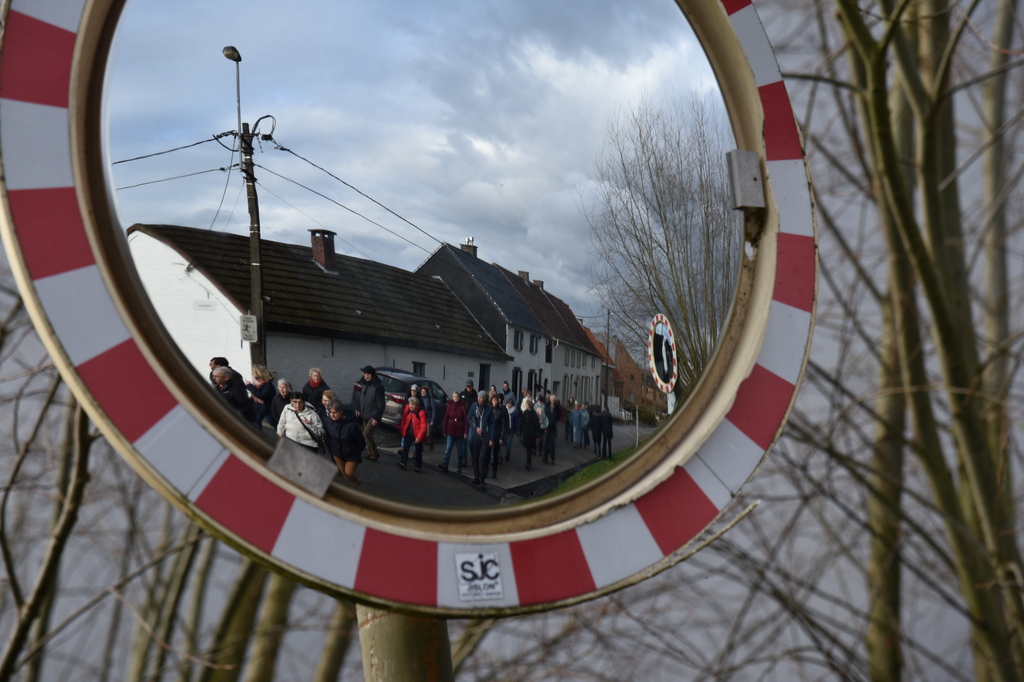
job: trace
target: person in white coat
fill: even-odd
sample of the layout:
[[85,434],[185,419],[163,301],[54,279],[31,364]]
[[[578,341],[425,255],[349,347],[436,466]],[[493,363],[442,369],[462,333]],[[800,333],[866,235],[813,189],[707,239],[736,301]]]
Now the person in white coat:
[[324,431],[322,423],[315,410],[308,406],[302,393],[294,392],[289,395],[290,403],[282,412],[277,428],[278,437],[285,437],[300,444],[314,452],[318,451],[320,439],[323,437]]

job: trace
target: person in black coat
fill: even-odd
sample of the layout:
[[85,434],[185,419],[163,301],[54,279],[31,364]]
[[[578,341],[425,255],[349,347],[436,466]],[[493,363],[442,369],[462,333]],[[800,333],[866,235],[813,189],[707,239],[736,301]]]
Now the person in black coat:
[[521,428],[521,436],[526,453],[526,469],[530,471],[532,464],[532,458],[541,434],[540,422],[532,400],[528,399],[524,402],[524,409],[521,414],[520,418]]
[[501,394],[496,393],[491,396],[491,417],[488,423],[489,428],[485,434],[485,446],[488,456],[483,463],[483,472],[487,471],[488,463],[490,464],[493,478],[497,479],[497,469],[502,456],[502,449],[505,439],[509,437],[510,431],[509,415],[507,410],[502,404]]
[[368,365],[361,369],[363,375],[353,392],[352,404],[355,409],[355,416],[361,420],[363,427],[363,434],[368,450],[367,460],[378,460],[379,452],[373,434],[383,417],[386,401],[386,397],[382,383],[374,368]]
[[344,478],[355,486],[361,485],[355,474],[357,468],[362,459],[361,454],[366,445],[361,425],[351,410],[346,410],[339,399],[333,399],[327,406],[327,419],[324,423],[324,439],[328,454],[333,458]]
[[220,356],[212,358],[209,363],[210,370],[209,379],[211,383],[216,386],[216,382],[214,379],[214,370],[220,367],[224,367],[230,372],[233,379],[240,385],[244,384],[244,377],[238,372],[232,368],[231,368],[227,359]]
[[477,402],[470,406],[468,410],[468,417],[469,427],[467,443],[467,447],[469,458],[473,465],[474,475],[473,484],[482,485],[486,475],[486,467],[481,467],[483,458],[482,453],[486,451],[487,436],[490,431],[490,427],[488,421],[490,408],[486,401],[484,393],[477,393]]
[[292,392],[292,386],[286,379],[279,379],[277,382],[277,391],[274,395],[270,404],[269,418],[272,426],[275,430],[281,418],[282,411],[291,403],[289,397]]
[[607,408],[604,408],[601,415],[602,435],[602,458],[611,458],[611,441],[613,437],[613,420],[612,415],[608,412]]
[[226,367],[217,367],[212,371],[216,389],[223,399],[247,421],[251,424],[255,423],[255,412],[245,386],[233,379],[230,369]]
[[302,393],[306,402],[315,409],[321,404],[323,393],[331,388],[324,379],[321,370],[317,368],[313,368],[309,370],[309,379],[302,389]]
[[460,392],[460,399],[464,405],[466,405],[469,410],[477,401],[477,392],[474,387],[472,381],[467,381],[464,390]]
[[591,415],[589,429],[593,446],[593,454],[595,458],[600,458],[602,453],[601,446],[603,434],[603,418],[602,413],[595,408]]
[[555,464],[555,452],[557,440],[558,424],[562,416],[562,407],[555,394],[549,395],[549,425],[545,433],[543,454],[545,463]]
[[245,386],[249,392],[255,414],[254,427],[260,430],[265,419],[272,427],[276,429],[277,422],[272,420],[271,413],[271,407],[275,393],[273,374],[264,365],[253,365],[252,370],[253,382],[246,382]]

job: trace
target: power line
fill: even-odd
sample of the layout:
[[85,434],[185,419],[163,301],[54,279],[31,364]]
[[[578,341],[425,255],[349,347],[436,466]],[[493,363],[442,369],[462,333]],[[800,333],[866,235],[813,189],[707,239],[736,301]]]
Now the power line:
[[[225,222],[225,226],[229,226],[233,217],[233,215],[236,209],[241,196],[246,187],[245,183],[241,183],[239,186],[238,191],[230,212]],[[213,226],[212,223],[209,229],[212,230]]]
[[277,149],[291,154],[297,158],[320,170],[326,174],[374,203],[436,242],[441,245],[441,241],[404,217],[339,177],[322,167],[280,144],[276,139],[270,138],[275,144]]
[[166,178],[144,182],[116,188],[117,191],[148,185],[195,176],[217,171],[228,171],[228,168],[220,167],[222,168],[215,168]]
[[322,193],[292,179],[282,175],[260,164],[255,164],[260,168],[282,179],[292,183],[302,188],[327,200],[374,225],[399,238],[411,245],[424,251],[425,253],[430,254],[429,250],[419,245],[398,233],[382,225],[353,209]]
[[[231,174],[231,170],[234,166],[234,155],[236,150],[232,146],[230,154],[228,170],[226,177],[225,183],[217,210],[208,229],[212,230],[216,220],[223,206],[224,201],[229,185]],[[223,143],[220,144],[224,147]]]
[[145,159],[178,151],[214,141],[218,141],[220,137],[235,134],[232,132],[225,132],[213,136],[213,137],[197,142],[162,151],[131,158],[119,160],[112,163],[112,165],[117,165],[123,163]]
[[[264,183],[257,181],[261,188],[307,218],[325,230],[330,229],[312,217],[277,194],[267,187]],[[338,240],[342,242],[357,252],[364,256],[369,260],[374,259],[350,242],[338,236]]]

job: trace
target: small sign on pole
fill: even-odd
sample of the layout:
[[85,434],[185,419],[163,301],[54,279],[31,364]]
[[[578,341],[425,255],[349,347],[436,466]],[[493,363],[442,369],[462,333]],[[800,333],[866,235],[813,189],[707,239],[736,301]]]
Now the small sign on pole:
[[257,318],[253,315],[241,315],[239,319],[241,340],[244,342],[256,343],[258,341],[257,330]]

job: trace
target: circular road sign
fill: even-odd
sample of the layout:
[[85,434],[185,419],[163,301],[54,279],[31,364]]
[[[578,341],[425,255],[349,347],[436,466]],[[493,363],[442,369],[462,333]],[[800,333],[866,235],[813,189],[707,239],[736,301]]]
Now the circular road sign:
[[677,357],[673,332],[670,322],[666,316],[659,313],[653,317],[649,328],[648,359],[653,378],[660,391],[667,394],[672,392],[676,384],[678,377]]

